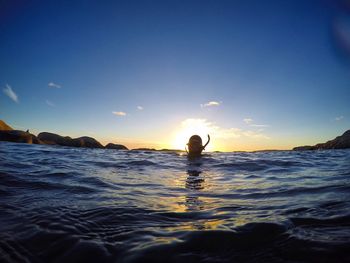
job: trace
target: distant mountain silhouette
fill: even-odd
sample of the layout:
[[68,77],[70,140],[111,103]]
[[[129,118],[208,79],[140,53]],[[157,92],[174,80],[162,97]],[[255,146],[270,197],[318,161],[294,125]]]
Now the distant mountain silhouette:
[[339,136],[332,140],[328,141],[325,143],[320,143],[313,146],[301,146],[293,148],[293,150],[300,150],[298,151],[305,150],[309,150],[328,149],[345,149],[350,148],[350,130],[347,130],[343,135]]
[[132,151],[158,151],[156,149],[152,148],[134,148],[136,149],[132,149]]
[[109,143],[104,147],[107,149],[111,149],[124,150],[128,150],[128,148],[123,145],[119,144]]

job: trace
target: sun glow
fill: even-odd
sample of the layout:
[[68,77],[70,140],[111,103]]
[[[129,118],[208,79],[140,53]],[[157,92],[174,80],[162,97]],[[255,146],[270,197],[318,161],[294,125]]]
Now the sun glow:
[[[207,134],[211,135],[211,139],[213,136],[213,128],[207,123],[205,119],[187,119],[181,123],[181,128],[180,128],[175,132],[172,147],[176,149],[181,149],[181,150],[185,149],[185,147],[188,141],[191,136],[196,134],[200,136],[202,138],[203,144],[204,145],[207,141]],[[213,151],[214,147],[213,140],[211,140],[207,147],[206,147],[205,151]]]

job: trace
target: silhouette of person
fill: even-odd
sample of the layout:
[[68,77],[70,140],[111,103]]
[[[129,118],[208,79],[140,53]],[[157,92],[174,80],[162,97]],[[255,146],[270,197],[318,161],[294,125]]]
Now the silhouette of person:
[[210,141],[210,137],[208,133],[208,139],[207,143],[203,146],[201,137],[199,135],[195,135],[191,136],[188,143],[187,142],[188,148],[188,152],[186,148],[186,150],[189,158],[193,158],[200,157],[202,152],[209,143]]

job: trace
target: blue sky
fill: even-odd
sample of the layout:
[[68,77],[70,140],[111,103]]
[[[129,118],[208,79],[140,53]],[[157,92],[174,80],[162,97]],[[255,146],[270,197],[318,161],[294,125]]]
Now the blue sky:
[[[349,55],[350,37],[349,8],[334,1],[297,1],[5,1],[0,4],[0,84],[2,92],[0,96],[0,118],[18,129],[30,128],[32,132],[48,131],[75,137],[85,135],[92,136],[105,143],[110,142],[123,143],[130,147],[179,147],[185,145],[188,132],[196,132],[204,136],[209,131],[212,136],[212,150],[286,149],[302,144],[312,144],[330,139],[350,128],[350,76]],[[17,102],[11,94],[11,90],[17,97]]]

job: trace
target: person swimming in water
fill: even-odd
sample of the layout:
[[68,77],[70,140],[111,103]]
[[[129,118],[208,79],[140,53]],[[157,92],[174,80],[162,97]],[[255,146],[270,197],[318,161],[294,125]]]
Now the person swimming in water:
[[201,156],[201,154],[202,152],[209,143],[210,141],[210,137],[208,133],[208,139],[207,143],[203,146],[202,144],[202,140],[200,136],[196,135],[191,136],[188,143],[187,142],[188,148],[188,152],[186,148],[186,150],[189,158],[193,158]]

